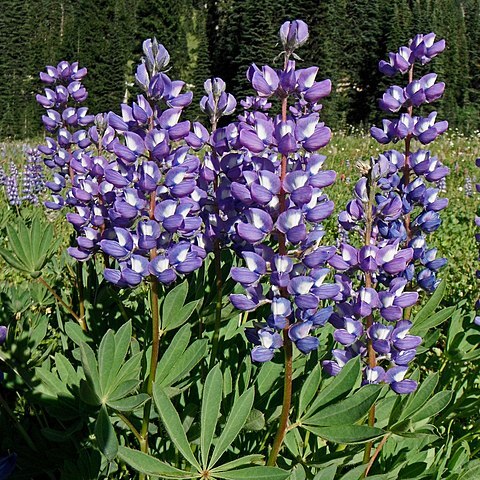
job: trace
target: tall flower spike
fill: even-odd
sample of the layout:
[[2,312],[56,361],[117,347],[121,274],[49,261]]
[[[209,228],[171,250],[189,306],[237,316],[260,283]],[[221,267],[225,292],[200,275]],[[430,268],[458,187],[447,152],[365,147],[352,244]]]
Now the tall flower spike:
[[[47,73],[41,76],[50,86],[57,85],[55,91],[50,89],[39,100],[48,110],[44,119],[47,129],[56,134],[56,138],[47,138],[47,144],[39,148],[46,157],[45,163],[56,171],[52,181],[47,184],[54,193],[52,200],[46,204],[51,208],[60,209],[66,203],[74,209],[66,215],[77,232],[77,246],[68,248],[71,256],[80,261],[87,260],[98,251],[102,252],[106,261],[105,278],[120,287],[135,287],[151,274],[164,284],[172,283],[177,277],[191,272],[200,266],[205,256],[202,239],[203,223],[199,215],[202,192],[198,185],[200,159],[191,152],[190,143],[199,149],[206,139],[201,127],[192,131],[190,122],[181,120],[182,109],[191,102],[192,92],[182,93],[183,82],[170,79],[163,71],[169,61],[168,51],[153,38],[143,43],[144,57],[137,70],[136,79],[145,92],[129,105],[122,103],[120,115],[111,112],[105,115],[88,116],[84,107],[78,108],[70,106],[69,100],[84,101],[86,94],[78,83],[87,72],[78,70],[78,65],[62,62],[55,68],[48,68]],[[76,126],[85,126],[94,120],[94,125],[87,130],[76,130]]]
[[[448,199],[439,197],[449,169],[427,150],[422,147],[415,151],[411,148],[415,140],[424,145],[431,143],[448,128],[447,121],[437,121],[437,112],[432,112],[426,117],[414,117],[414,108],[426,103],[431,103],[442,97],[446,84],[437,81],[437,76],[434,72],[423,76],[418,79],[414,79],[415,63],[425,64],[445,49],[445,40],[435,41],[435,34],[417,35],[396,53],[389,53],[390,63],[383,61],[379,63],[379,70],[388,75],[393,75],[397,73],[408,74],[408,82],[405,87],[397,86],[390,87],[379,102],[380,108],[387,111],[400,113],[400,117],[393,120],[383,120],[383,130],[373,126],[370,133],[381,144],[403,140],[405,145],[404,152],[395,152],[395,156],[401,159],[402,166],[397,162],[389,177],[383,180],[383,187],[386,193],[390,190],[398,194],[402,202],[402,220],[388,227],[385,223],[381,225],[380,231],[383,236],[390,238],[396,237],[412,246],[424,243],[425,234],[433,232],[440,226],[441,220],[439,212],[448,205]],[[428,291],[434,290],[439,282],[436,278],[436,272],[447,262],[443,259],[432,263],[427,256],[428,248],[424,245],[422,249],[416,249],[415,262],[405,275],[410,280],[415,279],[418,286]],[[427,182],[435,182],[434,186],[429,186]],[[387,152],[391,157],[393,153]]]
[[[354,199],[347,204],[347,210],[340,213],[340,219],[350,219],[343,224],[349,230],[357,230],[363,238],[363,246],[357,248],[347,243],[341,244],[339,253],[329,260],[330,265],[346,273],[335,276],[341,292],[334,298],[337,302],[336,311],[330,316],[330,322],[335,328],[334,339],[344,347],[344,353],[339,357],[341,350],[336,348],[333,360],[325,360],[322,365],[329,374],[337,375],[345,362],[339,362],[338,358],[352,358],[360,355],[364,360],[364,383],[389,383],[397,393],[409,393],[417,387],[414,381],[402,382],[402,388],[398,387],[388,372],[397,365],[405,366],[414,359],[417,347],[422,340],[418,337],[402,343],[401,339],[408,339],[408,329],[411,324],[403,319],[405,314],[418,300],[418,293],[404,291],[408,281],[404,277],[414,258],[414,249],[409,247],[396,236],[390,235],[402,214],[402,203],[399,195],[393,187],[392,177],[403,163],[396,154],[388,153],[360,164],[363,175],[354,188]],[[353,279],[360,279],[359,288],[353,288]]]
[[[322,304],[339,293],[339,286],[325,282],[330,270],[324,266],[334,252],[334,248],[320,246],[323,230],[321,224],[333,211],[333,204],[323,190],[335,181],[335,172],[321,170],[325,157],[315,153],[330,141],[331,132],[319,118],[317,101],[330,93],[330,81],[316,82],[317,67],[298,69],[289,56],[308,39],[308,28],[303,21],[285,22],[280,31],[280,37],[285,50],[284,69],[276,70],[268,66],[258,67],[254,64],[246,73],[259,99],[276,96],[282,104],[281,114],[273,117],[265,108],[265,101],[246,99],[242,104],[247,110],[239,118],[239,122],[223,129],[227,148],[218,153],[221,172],[219,188],[221,216],[229,227],[229,238],[247,266],[232,268],[231,277],[245,288],[245,292],[231,295],[231,303],[240,310],[251,311],[264,304],[270,305],[270,313],[263,323],[258,323],[247,331],[247,338],[257,345],[251,353],[255,361],[268,361],[279,348],[290,349],[293,342],[304,355],[318,348],[318,339],[312,334],[327,321],[331,311]],[[301,112],[297,109],[289,113],[289,101],[295,105],[304,101]],[[283,330],[283,342],[278,341],[278,334]]]

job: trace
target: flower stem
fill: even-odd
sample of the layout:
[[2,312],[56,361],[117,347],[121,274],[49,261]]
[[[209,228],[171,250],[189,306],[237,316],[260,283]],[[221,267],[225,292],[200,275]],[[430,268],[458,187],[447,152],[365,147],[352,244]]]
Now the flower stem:
[[[279,452],[284,439],[288,421],[291,404],[292,390],[292,381],[293,369],[292,362],[293,352],[292,343],[288,335],[289,329],[289,324],[283,330],[285,361],[284,386],[282,410],[280,418],[279,425],[269,457],[267,464],[269,466],[274,466]],[[281,171],[280,178],[281,186],[279,198],[279,206],[280,214],[286,210],[286,194],[283,185],[287,171],[287,156],[282,154],[281,161]],[[279,232],[278,236],[279,246],[279,255],[287,255],[285,234]],[[284,96],[281,106],[282,122],[286,122],[287,116],[287,105],[288,99]],[[282,296],[287,297],[288,293],[281,289]],[[284,60],[286,69],[288,58]]]
[[364,473],[363,472],[362,478],[366,478],[367,477],[369,472],[381,450],[390,436],[390,434],[386,434],[382,439],[381,441],[377,447],[373,455],[369,461]]
[[148,443],[148,431],[152,406],[153,386],[155,379],[158,362],[159,353],[160,335],[159,313],[158,302],[158,280],[153,276],[150,282],[151,298],[152,320],[152,345],[149,376],[147,383],[147,393],[150,397],[150,399],[145,405],[141,431],[140,434],[140,445],[142,453],[148,453],[149,448]]
[[209,365],[210,369],[213,368],[218,352],[220,333],[222,311],[223,289],[223,282],[221,264],[221,246],[219,240],[215,238],[214,245],[214,262],[215,266],[217,297],[215,311],[215,321],[214,332],[212,340],[212,347]]
[[283,402],[279,425],[267,463],[268,466],[274,466],[286,433],[287,426],[291,404],[292,390],[292,381],[293,371],[292,360],[293,354],[292,343],[288,335],[288,326],[283,331],[284,342],[285,362],[284,385]]
[[[405,139],[405,159],[403,169],[403,185],[405,189],[410,182],[410,152],[412,135],[410,132]],[[407,243],[412,239],[412,234],[410,224],[410,213],[407,213],[404,217],[404,224],[407,234]],[[413,63],[408,72],[408,80],[410,84],[413,80]],[[410,105],[407,110],[407,112],[411,117],[413,114],[413,105]]]
[[[159,307],[158,295],[159,285],[157,278],[152,275],[150,279],[151,312],[152,316],[152,344],[150,364],[150,370],[147,383],[147,394],[151,397],[145,404],[141,430],[140,433],[140,448],[142,452],[148,454],[149,447],[148,442],[148,432],[152,405],[153,391],[153,387],[155,379],[158,362],[160,341],[160,330]],[[149,214],[151,219],[153,219],[156,202],[156,195],[153,191],[150,196],[150,209]],[[150,261],[157,256],[157,251],[155,247],[150,250]],[[140,474],[139,479],[141,480],[146,478],[144,474]]]
[[82,330],[86,331],[87,328],[85,318],[85,305],[84,294],[83,271],[83,263],[78,261],[76,265],[77,275],[78,301],[79,301],[79,316],[82,322],[81,327],[82,325]]
[[[214,332],[212,340],[212,347],[209,365],[212,369],[218,353],[222,312],[223,288],[223,283],[221,259],[222,249],[219,237],[214,240],[214,262],[216,281],[215,283],[217,291],[217,296],[215,310],[215,321]],[[214,181],[215,205],[215,213],[219,219],[220,213],[218,202],[216,195],[219,183],[219,175],[217,174]],[[212,136],[217,128],[217,122],[215,117],[212,121]],[[219,100],[215,97],[215,108]],[[212,156],[216,157],[215,151],[213,151]]]
[[49,292],[53,295],[57,302],[61,304],[75,319],[81,327],[83,331],[87,331],[87,328],[84,317],[78,316],[69,305],[64,302],[64,301],[46,281],[41,275],[38,279],[40,283],[42,283]]
[[[373,187],[373,178],[370,176],[367,182],[368,196],[369,199],[367,204],[366,213],[366,219],[364,245],[370,246],[373,226],[373,204],[375,191]],[[367,345],[367,352],[369,368],[375,368],[377,364],[375,351],[373,348],[372,340],[368,338]],[[370,460],[371,450],[374,442],[369,441],[365,446],[363,462],[367,464]],[[369,410],[368,419],[368,426],[373,427],[375,423],[375,402]],[[373,284],[371,273],[367,272],[365,274],[365,288],[372,288]],[[373,315],[371,314],[366,317],[366,329],[370,328],[373,323]]]

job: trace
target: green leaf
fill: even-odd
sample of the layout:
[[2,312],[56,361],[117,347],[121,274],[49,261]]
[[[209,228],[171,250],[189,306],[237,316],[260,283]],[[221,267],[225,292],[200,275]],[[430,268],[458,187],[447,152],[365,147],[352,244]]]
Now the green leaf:
[[221,435],[216,443],[214,451],[208,467],[209,469],[213,467],[223,454],[233,442],[238,435],[245,423],[252,408],[254,399],[254,392],[253,388],[249,388],[239,397],[235,401],[224,428]]
[[125,362],[123,363],[114,380],[113,386],[118,385],[126,380],[137,380],[139,376],[141,370],[142,352],[138,352],[132,356]]
[[428,319],[433,313],[439,305],[444,295],[446,288],[446,283],[443,279],[439,284],[434,293],[425,305],[417,314],[412,322],[414,326],[420,324]]
[[219,365],[216,365],[209,373],[206,379],[202,397],[201,418],[201,452],[202,464],[206,469],[210,449],[215,432],[222,399],[222,393],[223,377]]
[[178,285],[168,292],[163,302],[162,315],[161,319],[162,321],[162,328],[165,330],[176,328],[168,325],[176,324],[176,320],[184,305],[188,292],[188,283],[186,279],[185,281]]
[[18,227],[18,231],[11,225],[7,226],[7,236],[9,240],[9,243],[13,252],[21,263],[23,264],[30,270],[31,265],[29,264],[29,260],[26,252],[22,244],[22,240],[21,239],[25,237],[25,233],[26,228],[21,223]]
[[263,412],[254,408],[253,408],[249,415],[245,424],[243,428],[248,431],[257,431],[262,430],[265,426],[265,416]]
[[140,451],[131,449],[123,446],[120,446],[118,450],[118,457],[137,471],[144,474],[156,477],[168,479],[185,479],[196,478],[198,475],[194,473],[185,472],[174,467],[164,463],[157,459]]
[[211,470],[217,472],[222,472],[234,469],[234,468],[248,464],[261,462],[264,458],[263,455],[255,454],[251,454],[253,455],[248,455],[226,463]]
[[77,322],[72,321],[68,321],[65,325],[65,333],[77,346],[81,346],[82,343],[86,343],[89,339],[82,330],[80,326]]
[[266,393],[270,391],[275,382],[277,382],[280,377],[280,374],[283,370],[283,365],[272,362],[266,362],[261,365],[260,370],[256,379],[256,382],[259,394],[262,396]]
[[105,406],[102,406],[99,413],[95,426],[95,434],[98,446],[101,451],[109,461],[113,461],[117,454],[119,445],[118,441]]
[[193,344],[189,346],[180,358],[177,358],[173,365],[170,365],[170,369],[168,373],[160,383],[164,386],[169,386],[182,378],[191,371],[198,362],[207,355],[208,342],[205,338],[204,340],[196,340]]
[[131,412],[137,409],[141,406],[150,398],[148,394],[143,393],[125,398],[123,398],[116,400],[108,400],[107,405],[113,409],[122,412]]
[[428,330],[441,324],[451,317],[455,311],[457,307],[456,306],[452,306],[443,309],[420,322],[414,323],[410,331],[411,335],[418,335],[423,336]]
[[163,329],[166,331],[174,330],[184,324],[191,316],[196,309],[200,302],[200,300],[197,300],[190,302],[185,305],[178,311],[177,311],[175,316],[165,319],[163,325]]
[[316,435],[328,441],[341,444],[361,443],[366,441],[375,439],[383,436],[386,432],[379,428],[361,425],[350,425],[324,426],[317,427],[319,426],[302,425],[302,427],[310,431]]
[[458,480],[478,480],[479,477],[480,479],[480,460],[476,459],[476,460],[471,461],[463,471],[458,478]]
[[164,425],[172,441],[185,459],[199,471],[201,471],[201,468],[197,460],[193,454],[181,421],[177,411],[163,389],[162,386],[156,383],[153,390],[153,394],[156,407]]
[[347,362],[340,372],[336,377],[332,378],[330,384],[321,390],[311,406],[307,411],[303,419],[307,418],[316,412],[320,407],[333,401],[340,397],[344,396],[353,389],[355,385],[359,382],[361,371],[360,358],[358,357]]
[[163,355],[158,364],[156,376],[156,381],[166,385],[164,381],[171,373],[172,368],[175,366],[187,347],[191,337],[190,325],[185,325],[176,333],[169,346]]
[[109,391],[111,384],[119,364],[115,362],[115,339],[113,331],[109,329],[102,339],[99,346],[98,355],[99,378],[101,393],[101,397],[106,396]]
[[127,321],[129,322],[124,323],[115,334],[115,351],[114,364],[116,367],[117,371],[124,362],[131,342],[132,332],[132,325],[131,321]]
[[75,385],[79,384],[79,377],[77,373],[72,365],[66,357],[59,353],[55,353],[55,362],[56,368],[62,382],[66,385]]
[[321,380],[321,368],[319,363],[315,367],[308,376],[303,385],[300,393],[298,414],[297,417],[300,417],[304,412],[306,408],[310,403],[318,391]]
[[319,472],[317,474],[313,479],[314,480],[334,480],[335,476],[338,466],[334,464],[324,468]]
[[341,424],[347,421],[352,424],[356,422],[365,416],[378,397],[383,387],[380,385],[375,385],[371,384],[363,387],[351,396],[335,404],[330,405],[307,419],[303,419],[303,423],[316,426],[332,426]]
[[290,472],[275,467],[257,466],[226,472],[222,472],[212,471],[217,478],[228,480],[282,480],[286,479],[290,476]]
[[0,254],[5,261],[12,267],[23,272],[28,273],[29,271],[28,267],[26,265],[10,252],[2,247],[0,247]]
[[81,355],[81,360],[87,381],[90,385],[94,393],[100,398],[102,398],[102,392],[99,379],[98,367],[94,352],[86,343],[82,343],[80,347]]
[[437,414],[441,411],[447,406],[450,401],[452,397],[452,391],[441,391],[433,396],[430,400],[411,417],[411,422],[417,422],[428,418],[433,416]]

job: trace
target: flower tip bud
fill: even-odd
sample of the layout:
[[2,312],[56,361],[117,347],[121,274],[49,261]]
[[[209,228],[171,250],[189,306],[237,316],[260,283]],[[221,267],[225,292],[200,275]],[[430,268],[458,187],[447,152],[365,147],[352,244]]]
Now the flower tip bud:
[[292,53],[296,49],[300,47],[308,40],[309,34],[308,29],[308,25],[304,21],[300,20],[295,20],[292,22],[288,21],[283,24],[280,29],[279,33],[281,42],[284,47],[286,52]]

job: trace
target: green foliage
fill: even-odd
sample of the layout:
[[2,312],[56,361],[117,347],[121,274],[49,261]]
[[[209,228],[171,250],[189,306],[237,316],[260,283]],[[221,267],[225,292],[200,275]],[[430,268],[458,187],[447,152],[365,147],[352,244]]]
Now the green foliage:
[[9,243],[9,248],[0,248],[0,254],[7,263],[14,268],[35,278],[39,277],[47,262],[59,246],[59,241],[54,241],[54,230],[51,223],[41,218],[39,214],[32,218],[30,227],[25,224],[25,220],[20,217],[16,223],[7,225],[6,229],[6,233]]

